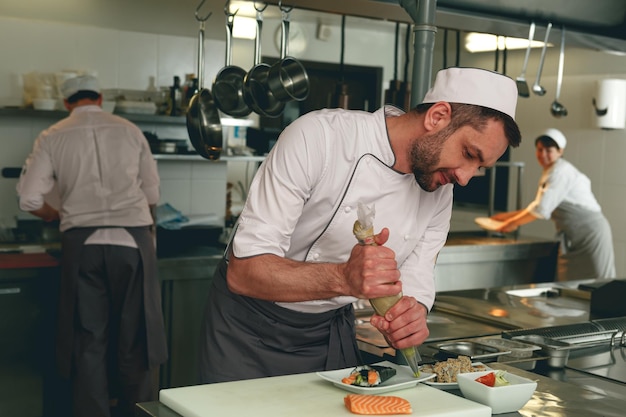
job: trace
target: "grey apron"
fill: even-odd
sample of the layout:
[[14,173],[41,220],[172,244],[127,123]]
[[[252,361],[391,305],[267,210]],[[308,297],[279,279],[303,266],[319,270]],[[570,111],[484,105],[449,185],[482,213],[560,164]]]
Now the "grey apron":
[[616,274],[614,252],[610,225],[604,215],[600,212],[593,212],[569,203],[561,203],[552,213],[551,218],[555,223],[558,234],[561,240],[558,270],[558,281],[564,281],[597,278],[614,278]]
[[[74,261],[80,257],[85,240],[98,228],[74,228],[64,232],[62,238],[62,271],[59,301],[59,312],[56,345],[57,364],[61,375],[67,378],[71,373],[74,333],[76,285],[79,271],[79,263]],[[148,368],[152,369],[167,360],[167,349],[161,305],[161,298],[160,289],[156,266],[156,255],[151,233],[147,227],[125,227],[136,242],[142,258],[144,277],[143,284],[147,350],[147,360]]]
[[293,311],[270,302],[234,294],[228,289],[226,281],[227,260],[223,259],[215,273],[205,309],[200,351],[201,383],[210,383],[337,369],[355,366],[362,363],[356,341],[354,309],[351,304],[336,310],[316,314]]

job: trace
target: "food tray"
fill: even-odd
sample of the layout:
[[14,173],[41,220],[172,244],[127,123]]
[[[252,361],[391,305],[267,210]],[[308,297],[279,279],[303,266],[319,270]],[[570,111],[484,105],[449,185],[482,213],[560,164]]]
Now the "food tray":
[[503,350],[495,347],[472,341],[456,341],[452,342],[448,342],[435,345],[442,352],[449,355],[458,356],[468,356],[471,360],[495,358],[501,355],[511,354],[511,350]]
[[478,340],[480,343],[501,349],[511,351],[507,356],[513,358],[523,358],[532,357],[534,351],[542,349],[539,346],[527,343],[520,342],[515,340],[499,338],[486,338]]

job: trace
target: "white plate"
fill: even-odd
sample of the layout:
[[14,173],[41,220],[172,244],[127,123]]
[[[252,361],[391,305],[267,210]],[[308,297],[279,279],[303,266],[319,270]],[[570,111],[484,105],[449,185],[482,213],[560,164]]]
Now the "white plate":
[[[429,380],[428,381],[424,381],[424,383],[437,388],[442,389],[459,389],[458,383],[457,382],[447,383],[440,383]],[[485,371],[492,370],[492,369],[488,367],[481,362],[473,362],[472,365],[474,367],[479,366],[484,367],[478,370],[479,371]]]
[[317,375],[324,379],[333,383],[336,387],[359,394],[378,394],[398,390],[415,386],[420,382],[433,378],[436,374],[421,372],[419,377],[415,378],[412,371],[408,366],[398,365],[388,361],[384,361],[373,364],[376,365],[390,367],[396,369],[396,375],[381,384],[374,387],[364,387],[347,384],[341,382],[343,378],[347,377],[354,368],[349,368],[338,370],[321,372],[317,372]]
[[478,217],[474,219],[475,223],[479,225],[481,228],[492,231],[498,231],[503,224],[505,222],[498,221],[488,217]]

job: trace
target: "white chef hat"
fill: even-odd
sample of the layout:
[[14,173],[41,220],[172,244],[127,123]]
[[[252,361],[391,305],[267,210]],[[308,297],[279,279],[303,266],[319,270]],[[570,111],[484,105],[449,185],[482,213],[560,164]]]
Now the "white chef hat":
[[91,75],[82,75],[80,76],[74,77],[67,80],[62,84],[61,88],[61,92],[64,98],[67,99],[73,95],[80,91],[92,91],[100,94],[100,87],[97,78]]
[[515,119],[515,113],[518,95],[518,91],[515,81],[509,77],[489,70],[474,68],[451,67],[438,72],[433,86],[426,94],[422,103],[434,103],[442,101],[457,103],[477,105],[497,110]]
[[566,138],[562,132],[558,130],[553,128],[549,128],[540,135],[539,137],[546,136],[554,140],[554,141],[558,146],[561,150],[565,148],[567,144],[567,142]]

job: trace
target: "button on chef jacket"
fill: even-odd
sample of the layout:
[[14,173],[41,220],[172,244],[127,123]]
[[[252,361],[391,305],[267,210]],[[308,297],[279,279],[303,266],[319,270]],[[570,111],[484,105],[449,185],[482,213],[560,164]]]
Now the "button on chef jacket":
[[[401,275],[403,293],[414,297],[430,309],[435,301],[434,267],[437,254],[444,244],[449,229],[452,201],[452,185],[448,184],[432,192],[422,191],[412,174],[401,173],[391,168],[395,161],[386,130],[385,116],[395,116],[403,113],[394,107],[386,106],[373,113],[335,109],[324,109],[303,115],[287,126],[252,181],[246,202],[239,218],[232,245],[234,255],[238,257],[272,254],[297,261],[338,263],[347,261],[353,246],[357,243],[352,231],[359,202],[375,207],[374,229],[377,234],[384,226],[390,229],[390,237],[386,245],[394,250]],[[279,304],[284,307],[303,312],[324,312],[354,302],[354,297],[340,296],[329,299]],[[295,273],[292,279],[300,279]]]

